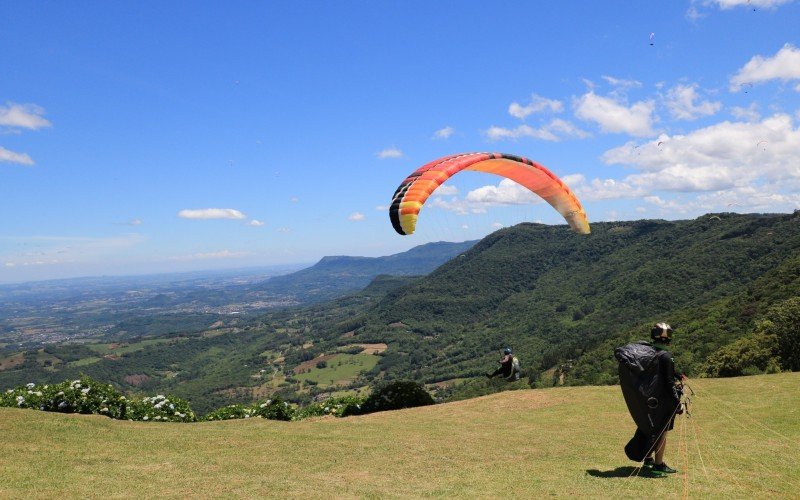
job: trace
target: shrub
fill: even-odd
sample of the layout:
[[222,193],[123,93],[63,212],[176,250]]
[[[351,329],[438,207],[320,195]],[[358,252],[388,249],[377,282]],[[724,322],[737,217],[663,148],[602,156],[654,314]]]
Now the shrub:
[[275,397],[260,404],[257,403],[253,405],[254,411],[254,415],[263,418],[273,420],[289,421],[294,418],[296,411],[295,407],[284,401],[279,397]]
[[242,419],[253,417],[253,409],[249,407],[246,407],[240,404],[231,405],[216,409],[205,416],[202,420],[209,421],[221,420]]
[[338,417],[343,417],[360,414],[365,399],[357,396],[343,396],[345,397],[330,398],[322,402],[318,402],[310,404],[298,411],[295,419],[300,419],[317,416],[332,415]]
[[30,383],[23,387],[8,390],[0,396],[0,406],[26,408],[67,413],[96,414],[106,415],[112,418],[125,418],[127,406],[126,398],[119,393],[110,384],[103,384],[86,377],[80,379],[51,385],[39,385]]
[[197,420],[195,415],[185,400],[171,396],[158,395],[151,397],[145,397],[141,399],[131,399],[128,404],[127,416],[123,417],[129,420],[146,421],[192,422]]
[[432,396],[420,385],[413,381],[394,381],[378,386],[365,401],[362,407],[362,413],[368,413],[429,405],[434,404]]
[[277,397],[264,402],[246,406],[239,404],[234,404],[220,408],[206,415],[203,420],[207,421],[224,420],[253,418],[254,417],[276,420],[289,421],[294,419],[296,412],[295,408]]

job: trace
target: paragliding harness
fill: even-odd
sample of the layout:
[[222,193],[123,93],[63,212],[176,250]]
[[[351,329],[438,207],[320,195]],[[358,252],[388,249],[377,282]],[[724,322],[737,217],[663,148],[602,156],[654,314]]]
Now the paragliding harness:
[[682,387],[675,384],[674,366],[671,358],[663,349],[648,342],[637,342],[616,348],[614,354],[619,363],[620,385],[630,413],[637,426],[636,433],[625,447],[625,453],[631,460],[639,462],[643,460],[667,430],[671,429],[675,415],[683,412],[685,406],[681,403]]
[[516,381],[520,380],[521,371],[520,367],[520,363],[517,357],[513,356],[512,360],[511,371],[510,375],[505,379],[508,381]]

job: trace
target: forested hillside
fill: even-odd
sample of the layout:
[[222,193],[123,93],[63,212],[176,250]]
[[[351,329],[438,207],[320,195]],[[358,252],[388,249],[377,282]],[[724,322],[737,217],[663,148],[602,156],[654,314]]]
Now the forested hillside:
[[[387,377],[415,376],[427,383],[479,375],[492,367],[499,348],[512,345],[534,377],[555,366],[563,369],[566,384],[609,383],[616,380],[611,348],[629,339],[646,337],[652,323],[665,320],[677,326],[673,350],[682,369],[695,376],[703,371],[708,354],[753,330],[754,322],[772,305],[800,294],[800,213],[786,215],[717,214],[686,221],[641,221],[592,224],[591,236],[576,235],[562,227],[525,224],[499,231],[485,238],[461,258],[454,259],[425,278],[392,294],[357,320],[357,338],[386,341],[391,347],[376,370],[384,370]],[[406,329],[386,328],[401,322]]]

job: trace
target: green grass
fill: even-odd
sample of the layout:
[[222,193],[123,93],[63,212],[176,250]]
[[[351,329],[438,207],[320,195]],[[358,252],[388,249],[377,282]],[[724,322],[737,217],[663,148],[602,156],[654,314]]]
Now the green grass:
[[86,366],[100,361],[103,358],[91,356],[74,361],[68,362],[69,366],[74,366],[72,367],[81,366]]
[[683,496],[705,498],[796,498],[800,487],[800,463],[797,459],[797,444],[800,440],[800,373],[725,379],[690,380],[695,392],[692,417],[679,419],[668,441],[666,460],[682,473],[661,478],[637,476],[621,449],[635,430],[618,387],[576,387],[513,391],[452,403],[343,419],[325,418],[286,423],[256,419],[194,424],[139,423],[111,420],[104,417],[54,414],[35,411],[0,408],[0,497],[211,497],[445,497],[584,498],[675,498]]
[[353,380],[360,372],[372,369],[378,363],[379,357],[369,354],[347,354],[341,353],[326,361],[327,365],[325,368],[313,368],[307,372],[299,374],[294,377],[300,380],[310,380],[316,382],[321,385],[331,385],[338,381]]
[[122,347],[110,348],[113,344],[106,343],[98,344],[90,344],[86,346],[101,355],[113,354],[121,357],[124,354],[140,351],[149,346],[157,345],[167,343],[174,343],[175,339],[162,339],[147,339],[136,342],[130,343]]

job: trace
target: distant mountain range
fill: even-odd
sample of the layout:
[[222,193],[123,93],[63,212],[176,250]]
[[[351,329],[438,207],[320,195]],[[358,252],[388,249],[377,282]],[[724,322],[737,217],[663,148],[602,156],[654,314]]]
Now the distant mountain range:
[[271,278],[260,284],[253,287],[252,291],[289,297],[300,303],[319,302],[327,300],[360,290],[366,286],[378,275],[410,276],[426,275],[449,260],[469,250],[478,240],[457,243],[439,242],[420,245],[402,253],[381,257],[328,256],[323,258],[313,266],[296,272]]

